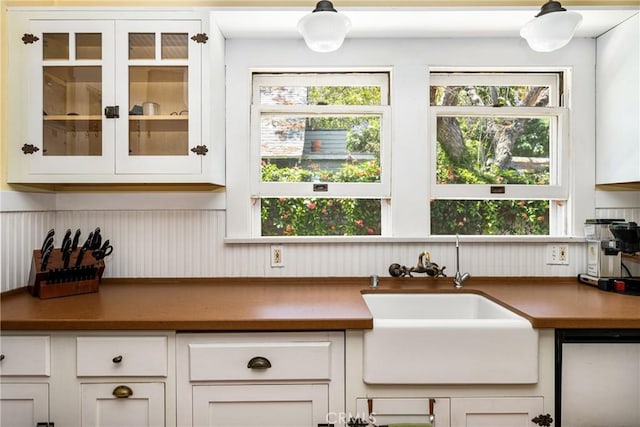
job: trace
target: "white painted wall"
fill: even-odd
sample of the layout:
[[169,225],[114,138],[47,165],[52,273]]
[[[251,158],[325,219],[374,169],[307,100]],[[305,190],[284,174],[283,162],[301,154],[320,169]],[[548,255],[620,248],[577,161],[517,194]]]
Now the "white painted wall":
[[[573,67],[576,88],[572,95],[572,191],[575,196],[574,233],[579,236],[584,218],[607,215],[596,210],[597,195],[594,189],[595,137],[594,122],[594,40],[576,39],[567,47],[551,54],[534,53],[527,48],[525,42],[517,39],[433,39],[429,40],[347,40],[343,48],[334,54],[322,55],[309,52],[301,41],[268,41],[232,40],[227,43],[227,187],[225,193],[62,193],[56,194],[0,192],[0,289],[4,291],[26,285],[32,250],[39,247],[47,230],[54,227],[60,236],[66,228],[81,228],[85,234],[98,225],[114,246],[114,254],[107,259],[106,277],[360,276],[387,275],[388,266],[394,262],[409,266],[416,264],[419,253],[429,249],[433,262],[447,266],[446,273],[454,274],[455,250],[451,239],[427,238],[424,230],[402,228],[413,215],[422,215],[414,196],[424,190],[423,202],[427,200],[426,178],[393,183],[393,191],[401,194],[399,216],[393,220],[402,239],[372,243],[291,243],[284,246],[284,268],[270,268],[269,243],[225,243],[225,236],[241,235],[250,218],[242,200],[248,193],[249,72],[251,68],[273,66],[382,66],[394,68],[393,90],[403,99],[393,98],[400,117],[394,130],[394,167],[411,168],[420,173],[425,169],[427,148],[421,140],[426,134],[426,129],[407,126],[424,118],[427,85],[423,93],[411,87],[426,78],[426,66],[526,66],[539,65]],[[584,244],[578,239],[557,239],[569,242],[570,266],[547,266],[545,260],[546,241],[490,240],[480,238],[463,241],[461,248],[461,268],[475,276],[573,276],[585,270]],[[633,195],[625,204],[605,203],[606,208],[621,207],[614,214],[640,223],[640,197]]]

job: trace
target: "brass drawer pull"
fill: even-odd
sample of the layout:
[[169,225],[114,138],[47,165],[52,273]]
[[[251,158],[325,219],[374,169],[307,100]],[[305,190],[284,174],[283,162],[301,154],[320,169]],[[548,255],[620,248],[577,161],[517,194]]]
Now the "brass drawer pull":
[[133,392],[131,388],[125,385],[119,385],[113,390],[112,394],[117,398],[127,398],[133,395]]
[[122,354],[117,356],[112,359],[113,364],[114,363],[117,364],[122,362],[123,358]]
[[254,369],[267,369],[272,367],[271,363],[267,358],[259,356],[255,357],[254,357],[247,363],[247,368]]

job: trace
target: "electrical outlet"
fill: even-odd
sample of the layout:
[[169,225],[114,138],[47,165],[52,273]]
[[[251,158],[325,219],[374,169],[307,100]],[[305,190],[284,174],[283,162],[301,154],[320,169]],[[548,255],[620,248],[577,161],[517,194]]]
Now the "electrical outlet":
[[271,267],[284,267],[283,248],[283,246],[277,245],[272,245],[271,248]]
[[564,244],[551,244],[547,246],[547,264],[552,265],[569,265],[568,250],[568,245]]

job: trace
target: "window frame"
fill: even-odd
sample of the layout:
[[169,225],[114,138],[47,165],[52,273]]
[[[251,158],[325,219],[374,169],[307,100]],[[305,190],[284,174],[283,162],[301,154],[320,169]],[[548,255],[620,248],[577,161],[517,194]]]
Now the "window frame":
[[[269,73],[253,72],[251,78],[250,139],[250,188],[252,203],[252,234],[256,237],[262,237],[261,210],[261,198],[332,198],[381,199],[381,224],[382,234],[370,237],[391,236],[390,212],[391,182],[391,153],[392,123],[390,99],[390,87],[391,77],[389,71],[358,72],[354,71],[320,73],[316,72],[291,72],[282,73]],[[262,182],[261,177],[261,119],[265,115],[284,115],[288,117],[357,116],[375,115],[380,117],[380,182],[329,182],[323,191],[315,191],[313,186],[319,182]],[[381,105],[277,105],[260,103],[260,88],[264,86],[294,86],[298,85],[313,86],[380,86]],[[314,236],[295,236],[287,237],[315,237],[320,238],[336,236]]]
[[[473,106],[439,106],[429,105],[429,152],[430,156],[429,185],[430,200],[550,200],[549,214],[550,226],[549,235],[565,235],[568,229],[566,221],[567,206],[570,196],[570,158],[569,109],[563,105],[566,81],[564,77],[565,71],[551,72],[524,71],[520,72],[502,71],[490,72],[475,72],[471,69],[468,71],[449,72],[429,70],[429,91],[432,86],[499,85],[544,85],[549,87],[549,105],[545,107]],[[550,119],[549,157],[550,161],[550,183],[546,185],[500,184],[438,184],[437,179],[437,118],[442,117],[456,117],[542,117]],[[494,187],[504,187],[504,193],[491,192]],[[431,230],[431,210],[429,206],[429,230]]]

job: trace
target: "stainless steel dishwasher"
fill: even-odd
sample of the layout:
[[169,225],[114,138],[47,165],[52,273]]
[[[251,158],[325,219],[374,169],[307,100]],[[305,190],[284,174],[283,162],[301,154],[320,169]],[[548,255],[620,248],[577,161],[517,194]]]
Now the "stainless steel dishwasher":
[[640,329],[558,329],[556,333],[556,378],[555,427],[640,427]]

